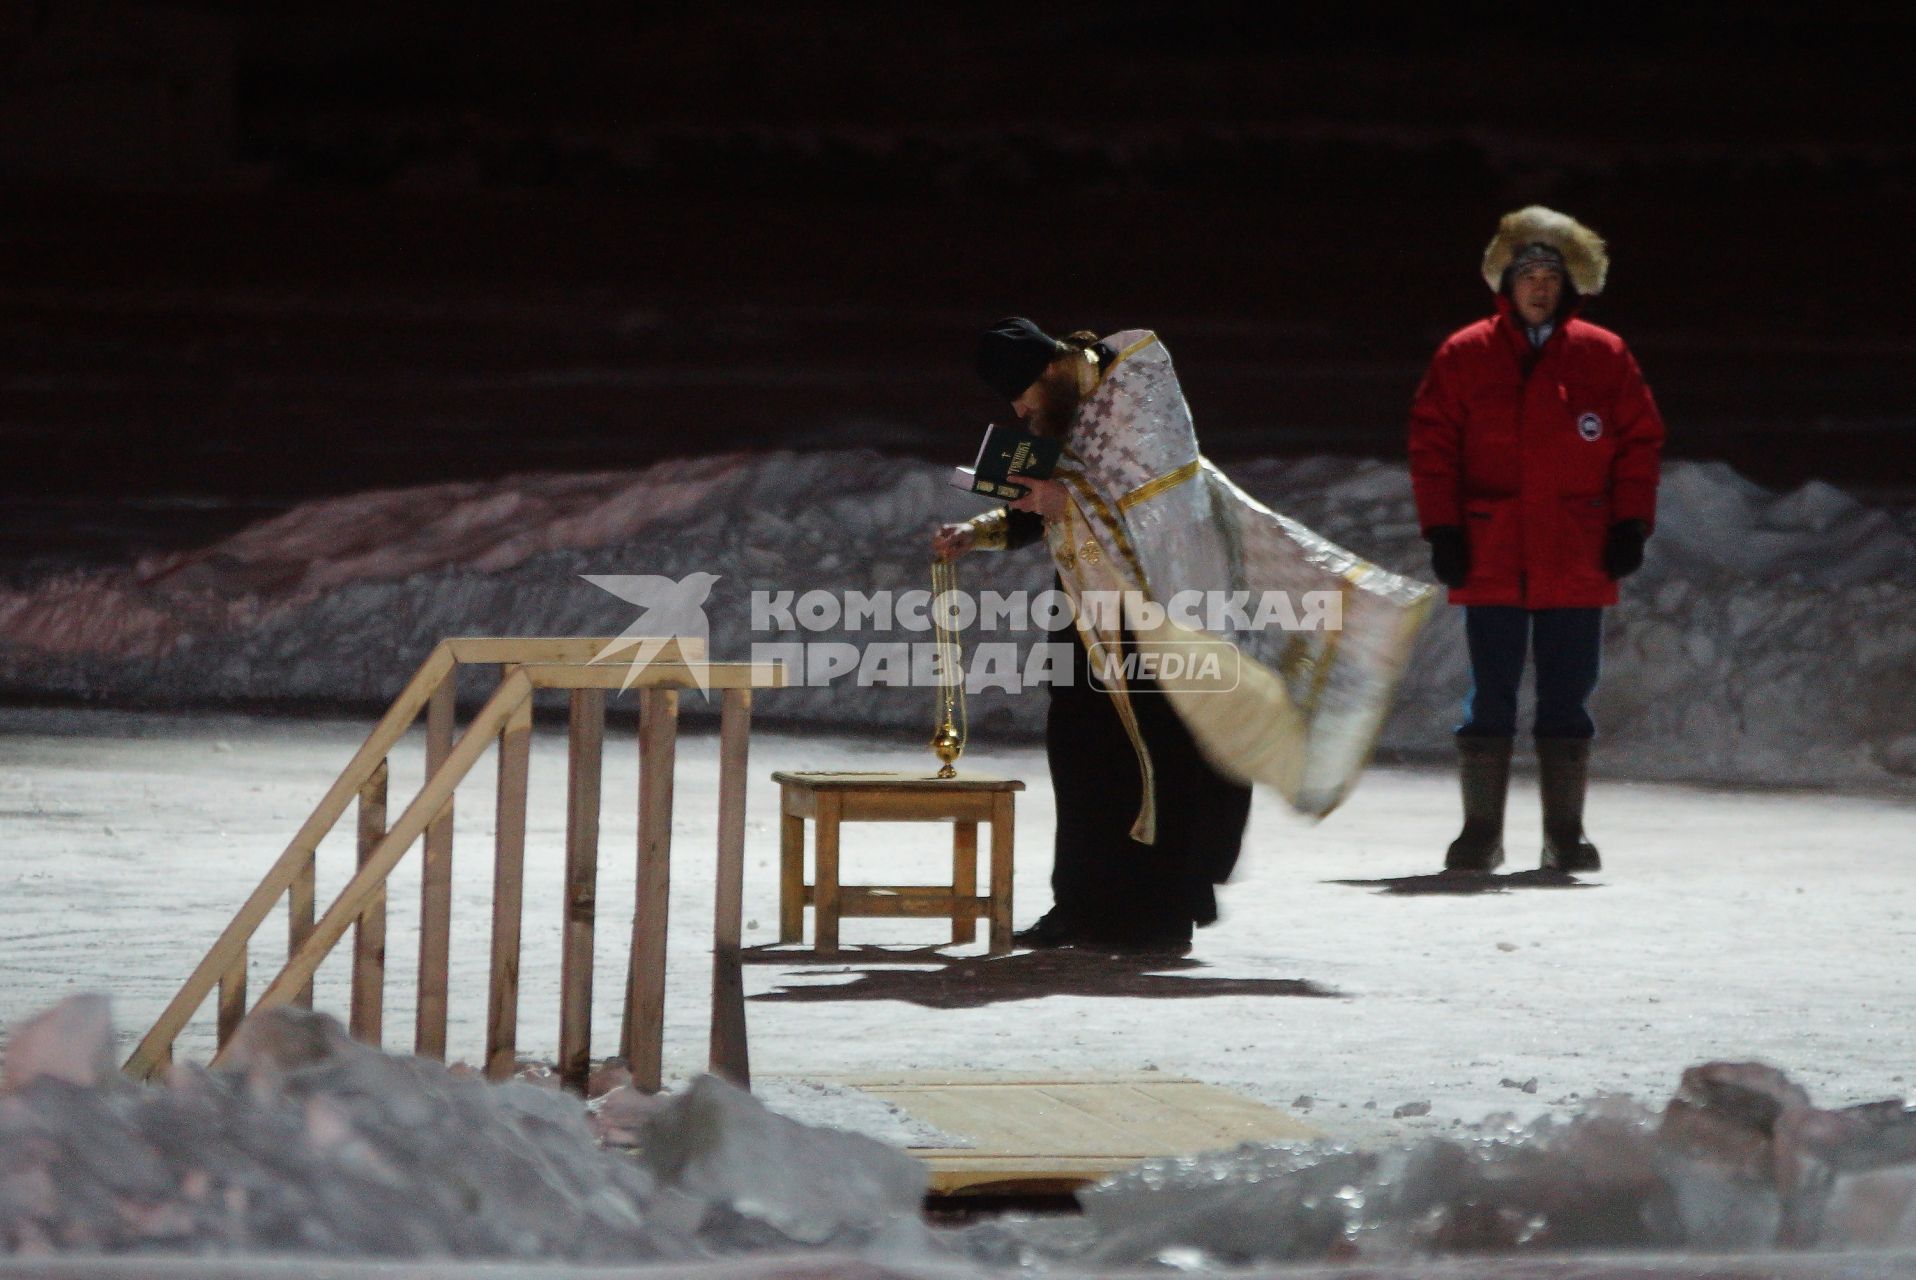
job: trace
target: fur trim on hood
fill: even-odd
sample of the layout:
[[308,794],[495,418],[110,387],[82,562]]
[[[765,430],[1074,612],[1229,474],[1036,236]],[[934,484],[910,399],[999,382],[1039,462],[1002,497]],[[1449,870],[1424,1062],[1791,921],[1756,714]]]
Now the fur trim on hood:
[[1606,280],[1609,263],[1605,242],[1598,234],[1569,216],[1535,204],[1505,215],[1486,251],[1482,266],[1483,278],[1493,291],[1501,290],[1504,273],[1518,252],[1530,244],[1541,243],[1556,249],[1564,257],[1572,286],[1584,297],[1601,293]]

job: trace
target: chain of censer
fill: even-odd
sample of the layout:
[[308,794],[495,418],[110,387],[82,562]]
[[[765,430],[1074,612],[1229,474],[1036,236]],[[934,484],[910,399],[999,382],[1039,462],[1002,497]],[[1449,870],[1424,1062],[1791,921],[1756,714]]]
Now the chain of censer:
[[936,646],[936,666],[939,696],[937,729],[950,722],[956,728],[960,752],[968,740],[968,719],[962,670],[962,650],[960,633],[953,623],[958,614],[957,591],[957,567],[955,562],[934,560],[932,564],[932,607]]

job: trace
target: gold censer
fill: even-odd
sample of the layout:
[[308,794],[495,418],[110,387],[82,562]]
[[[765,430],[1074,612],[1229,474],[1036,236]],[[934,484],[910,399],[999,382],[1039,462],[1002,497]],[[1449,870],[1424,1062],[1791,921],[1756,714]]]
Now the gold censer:
[[929,745],[942,764],[937,777],[947,780],[956,776],[956,763],[963,753],[968,735],[968,721],[963,684],[962,655],[957,621],[959,617],[956,564],[935,559],[932,564],[932,607],[936,644],[936,672],[938,692],[938,723]]

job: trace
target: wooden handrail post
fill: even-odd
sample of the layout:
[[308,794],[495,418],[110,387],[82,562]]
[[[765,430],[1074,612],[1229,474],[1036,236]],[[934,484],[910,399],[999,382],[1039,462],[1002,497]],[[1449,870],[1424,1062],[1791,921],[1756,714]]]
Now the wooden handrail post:
[[710,1071],[744,1088],[751,1087],[740,951],[742,939],[742,895],[746,810],[747,763],[751,693],[749,689],[727,689],[722,696],[720,744],[712,1018],[708,1057]]
[[646,688],[641,695],[638,864],[636,904],[627,979],[622,1048],[637,1087],[654,1093],[662,1087],[663,1021],[673,792],[679,691],[671,688]]
[[[353,1038],[376,1047],[382,1044],[386,937],[386,889],[383,881],[355,923],[349,1029]],[[356,867],[363,869],[387,831],[389,764],[383,759],[360,789],[358,810]]]
[[489,986],[485,1073],[492,1080],[510,1079],[516,1066],[516,1029],[519,990],[520,940],[523,910],[523,880],[533,699],[528,695],[514,710],[500,733],[490,982]]
[[[418,988],[415,1024],[415,1053],[443,1062],[446,1055],[448,1009],[454,819],[454,797],[449,794],[441,810],[426,828],[422,865]],[[458,670],[455,665],[433,690],[427,709],[426,776],[429,781],[445,763],[452,749],[455,721]]]
[[217,1003],[217,1043],[222,1049],[228,1044],[244,1017],[246,1008],[247,966],[247,949],[243,944],[235,953],[228,968],[219,979]]
[[562,1085],[583,1093],[589,1076],[597,867],[605,716],[605,690],[578,689],[571,692],[568,750],[568,784],[558,1072]]
[[[314,926],[316,897],[316,857],[310,852],[295,877],[288,893],[289,928],[288,933],[288,958],[297,953],[311,935]],[[313,985],[309,980],[295,995],[292,1003],[310,1010],[313,1002]]]

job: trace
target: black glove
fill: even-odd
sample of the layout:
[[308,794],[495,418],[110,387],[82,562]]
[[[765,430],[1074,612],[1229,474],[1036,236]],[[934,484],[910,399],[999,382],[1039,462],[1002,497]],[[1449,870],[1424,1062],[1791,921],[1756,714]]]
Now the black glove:
[[1633,519],[1616,522],[1609,529],[1603,551],[1602,564],[1605,573],[1613,580],[1620,580],[1639,569],[1643,563],[1645,543],[1649,532],[1646,523],[1641,520]]
[[1433,526],[1424,531],[1424,537],[1430,543],[1433,575],[1444,585],[1451,588],[1461,588],[1469,576],[1470,564],[1470,551],[1465,529],[1461,525]]

